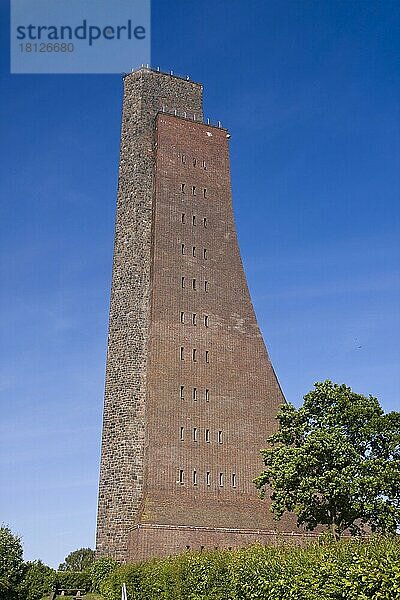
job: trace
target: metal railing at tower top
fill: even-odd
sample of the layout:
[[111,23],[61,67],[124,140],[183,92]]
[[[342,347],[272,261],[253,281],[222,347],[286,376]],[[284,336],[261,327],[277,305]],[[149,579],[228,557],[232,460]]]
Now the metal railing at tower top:
[[173,70],[165,71],[161,70],[160,67],[155,67],[157,68],[152,67],[148,64],[143,64],[138,68],[132,69],[130,73],[123,73],[123,77],[124,77],[133,73],[145,70],[146,71],[157,73],[184,80],[189,81],[194,84],[202,87],[201,83],[193,81],[189,75],[184,75],[177,73]]
[[179,110],[175,109],[171,109],[164,106],[163,105],[159,113],[163,113],[200,123],[213,127],[223,129],[227,128],[223,127],[221,121],[214,123],[208,118],[203,117],[194,113]]

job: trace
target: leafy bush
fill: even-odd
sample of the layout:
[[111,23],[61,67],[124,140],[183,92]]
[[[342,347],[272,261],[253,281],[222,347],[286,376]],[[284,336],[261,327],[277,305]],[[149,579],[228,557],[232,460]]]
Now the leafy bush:
[[194,553],[190,553],[177,563],[178,569],[177,574],[179,578],[182,597],[194,600],[202,598],[212,598],[218,600],[223,600],[232,597],[233,590],[231,590],[230,561],[232,557],[232,553],[225,551],[214,551],[198,554]]
[[346,598],[349,600],[365,600],[371,598],[382,600],[392,600],[396,598],[400,598],[400,575],[399,542],[386,545],[385,552],[381,552],[381,546],[376,540],[370,544],[368,548],[362,548],[358,555],[353,556],[353,560],[349,566],[348,578],[352,585],[346,584],[348,589]]
[[234,551],[218,551],[206,553],[186,553],[173,558],[155,560],[121,567],[112,572],[99,586],[106,600],[120,600],[122,583],[126,583],[129,600],[266,600],[357,600],[393,600],[400,597],[400,540],[393,537],[318,543],[302,548],[291,546],[268,547],[254,546]]
[[102,582],[115,570],[120,566],[118,562],[114,559],[110,557],[105,556],[100,558],[93,563],[90,569],[90,572],[92,584],[92,590],[99,593]]
[[25,563],[25,575],[19,587],[19,598],[22,600],[39,600],[52,591],[54,584],[55,576],[56,572],[39,560],[32,562]]
[[90,573],[86,572],[78,571],[58,571],[55,576],[55,580],[61,589],[82,589],[86,591],[91,591],[91,578]]

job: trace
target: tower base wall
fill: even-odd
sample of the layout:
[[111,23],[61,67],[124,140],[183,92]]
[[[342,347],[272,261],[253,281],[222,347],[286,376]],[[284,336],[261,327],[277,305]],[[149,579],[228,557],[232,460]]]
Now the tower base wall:
[[300,532],[282,532],[275,530],[267,530],[199,527],[189,526],[173,526],[157,524],[138,524],[131,532],[128,549],[127,562],[137,562],[154,557],[164,557],[192,550],[197,551],[206,550],[239,548],[258,543],[271,546],[286,543],[298,545],[303,545],[318,538],[318,534]]

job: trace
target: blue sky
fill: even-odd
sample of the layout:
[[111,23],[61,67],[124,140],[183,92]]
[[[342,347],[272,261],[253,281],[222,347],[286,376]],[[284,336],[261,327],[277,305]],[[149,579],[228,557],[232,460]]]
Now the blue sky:
[[[200,2],[154,0],[152,14],[152,65],[184,74],[204,83],[206,116],[221,121],[231,132],[231,160],[234,206],[239,240],[252,296],[266,343],[287,399],[298,405],[315,381],[328,378],[351,385],[358,393],[377,395],[386,410],[399,409],[399,165],[398,102],[399,80],[399,3],[359,1],[207,0]],[[1,326],[0,519],[23,537],[26,559],[40,558],[56,567],[72,549],[94,545],[102,408],[122,94],[122,79],[115,75],[9,75],[7,2],[0,3],[1,252]]]

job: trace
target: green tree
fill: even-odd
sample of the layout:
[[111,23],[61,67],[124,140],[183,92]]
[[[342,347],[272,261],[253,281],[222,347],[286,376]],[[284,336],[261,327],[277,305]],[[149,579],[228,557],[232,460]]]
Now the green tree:
[[292,404],[284,404],[278,415],[279,430],[267,440],[271,446],[261,451],[266,469],[253,481],[264,497],[267,493],[266,485],[272,488],[271,499],[271,509],[278,520],[285,511],[295,512],[298,524],[312,531],[320,524],[329,527],[336,540],[347,530],[356,535],[369,530],[393,534],[400,523],[400,412],[384,413],[377,399],[371,396],[367,397],[355,393],[347,386],[327,381],[315,384],[315,388],[305,396],[303,406],[297,410]]
[[59,571],[84,571],[88,570],[91,566],[94,560],[95,556],[95,551],[89,548],[82,548],[74,551],[69,554],[59,566]]
[[22,578],[24,570],[23,555],[23,551],[21,541],[19,537],[12,534],[11,530],[5,525],[0,528],[0,600],[12,600],[17,597],[17,593],[18,585]]
[[22,600],[39,600],[48,594],[53,589],[56,572],[51,568],[46,565],[40,560],[25,563],[25,573],[22,581],[19,587],[19,597]]

